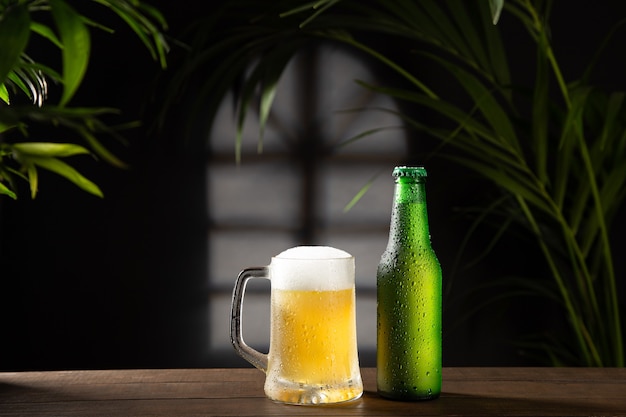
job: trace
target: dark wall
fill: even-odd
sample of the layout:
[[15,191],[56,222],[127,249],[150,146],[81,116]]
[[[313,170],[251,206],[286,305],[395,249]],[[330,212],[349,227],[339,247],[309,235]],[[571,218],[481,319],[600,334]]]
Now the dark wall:
[[[155,137],[148,128],[154,111],[140,105],[154,94],[157,68],[137,41],[128,39],[127,29],[118,28],[119,37],[100,34],[94,37],[95,50],[89,77],[77,100],[85,104],[102,104],[123,109],[125,121],[144,116],[147,126],[128,132],[130,147],[113,146],[131,165],[130,170],[120,170],[86,159],[80,162],[83,171],[101,185],[107,198],[101,200],[76,190],[74,186],[49,174],[43,177],[38,198],[30,201],[25,188],[19,201],[0,200],[0,370],[94,368],[220,366],[207,355],[208,301],[206,295],[206,194],[203,152],[177,140],[175,127],[164,137]],[[462,320],[472,306],[457,303],[447,312],[456,327],[447,342],[446,364],[450,365],[528,364],[532,360],[520,356],[508,341],[519,329],[526,330],[545,319],[515,316],[532,301],[513,301],[513,306],[493,306],[481,315]],[[557,2],[554,13],[554,38],[562,61],[573,64],[567,71],[581,71],[577,64],[591,56],[608,23],[617,21],[616,16],[626,17],[624,2],[611,1],[601,8],[576,7],[566,12],[569,2]],[[457,181],[467,174],[439,164],[428,169],[439,191],[429,185],[433,229],[461,232],[466,223],[448,227],[455,220],[453,208],[469,197],[467,186]],[[179,34],[187,25],[187,16],[208,12],[204,1],[170,2],[152,1],[163,10],[171,24],[171,35]],[[623,75],[626,65],[617,52],[600,63],[601,80],[608,85],[625,87]],[[523,262],[524,257],[508,257],[516,249],[515,240],[505,240],[496,256],[503,260],[501,265],[482,265],[471,274],[492,273],[511,267],[507,262]],[[440,248],[442,261],[451,264],[455,257],[454,248]],[[460,274],[459,295],[473,280]],[[618,261],[621,277],[625,266]],[[623,221],[616,226],[624,231]],[[526,65],[520,55],[519,65]],[[619,44],[611,47],[620,52]]]

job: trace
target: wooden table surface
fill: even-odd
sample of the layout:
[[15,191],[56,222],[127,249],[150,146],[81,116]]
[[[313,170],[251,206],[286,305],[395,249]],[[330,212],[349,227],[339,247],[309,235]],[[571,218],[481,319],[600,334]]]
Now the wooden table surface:
[[361,370],[366,391],[361,399],[341,405],[316,407],[277,404],[265,398],[263,392],[264,373],[251,369],[200,369],[72,371],[0,373],[0,416],[226,416],[454,416],[626,416],[626,368],[443,368],[443,391],[440,399],[423,402],[398,402],[381,399],[375,392],[375,369],[369,368]]

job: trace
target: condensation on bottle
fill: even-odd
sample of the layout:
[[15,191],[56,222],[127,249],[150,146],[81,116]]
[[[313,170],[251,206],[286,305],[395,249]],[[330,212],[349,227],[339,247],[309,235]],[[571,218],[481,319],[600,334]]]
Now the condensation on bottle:
[[442,339],[442,275],[441,268],[431,244],[429,231],[425,189],[426,171],[423,167],[402,167],[394,168],[395,186],[388,245],[381,257],[377,272],[377,390],[381,396],[391,399],[408,401],[435,399],[441,393]]

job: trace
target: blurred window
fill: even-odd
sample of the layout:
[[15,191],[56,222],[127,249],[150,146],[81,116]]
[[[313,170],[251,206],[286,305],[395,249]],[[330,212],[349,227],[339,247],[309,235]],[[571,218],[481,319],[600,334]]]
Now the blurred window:
[[[334,246],[350,252],[356,258],[357,314],[358,341],[362,364],[371,366],[376,344],[376,304],[375,281],[376,267],[387,242],[393,189],[391,175],[392,167],[403,160],[407,147],[401,121],[393,112],[397,108],[390,98],[376,94],[356,84],[356,80],[374,82],[374,77],[363,61],[337,47],[323,46],[301,54],[292,60],[280,82],[272,112],[259,153],[258,121],[250,110],[243,137],[241,165],[235,164],[235,118],[232,111],[232,97],[228,97],[217,116],[211,136],[207,170],[209,235],[210,341],[211,356],[219,358],[234,352],[229,341],[229,312],[232,289],[236,275],[243,267],[268,265],[271,257],[290,247],[307,244]],[[244,304],[243,332],[247,344],[266,353],[269,339],[269,283],[254,279],[248,287]],[[350,211],[344,213],[344,208],[367,185],[368,191]],[[371,134],[352,140],[365,132],[376,130]]]

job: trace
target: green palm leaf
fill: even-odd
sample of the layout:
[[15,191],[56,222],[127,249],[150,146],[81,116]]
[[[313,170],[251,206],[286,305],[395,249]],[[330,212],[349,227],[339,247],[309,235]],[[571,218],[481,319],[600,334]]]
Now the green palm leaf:
[[494,25],[497,24],[504,4],[504,0],[489,0],[490,10],[491,8],[492,20]]
[[0,45],[3,45],[0,49],[0,85],[4,85],[7,77],[18,63],[22,54],[27,46],[30,33],[30,17],[26,4],[21,3],[13,6],[6,10],[0,24]]
[[31,178],[31,193],[34,198],[37,192],[36,167],[40,167],[64,177],[85,191],[99,197],[103,197],[103,194],[100,188],[94,183],[85,177],[68,164],[56,158],[29,156],[27,159],[26,163],[29,173],[36,177],[35,179]]
[[63,67],[62,80],[64,87],[59,106],[65,106],[73,96],[80,85],[87,69],[91,47],[90,34],[80,15],[64,1],[60,0],[50,0],[51,8],[51,12],[56,26],[60,34],[60,40],[63,44],[62,55],[62,63]]

